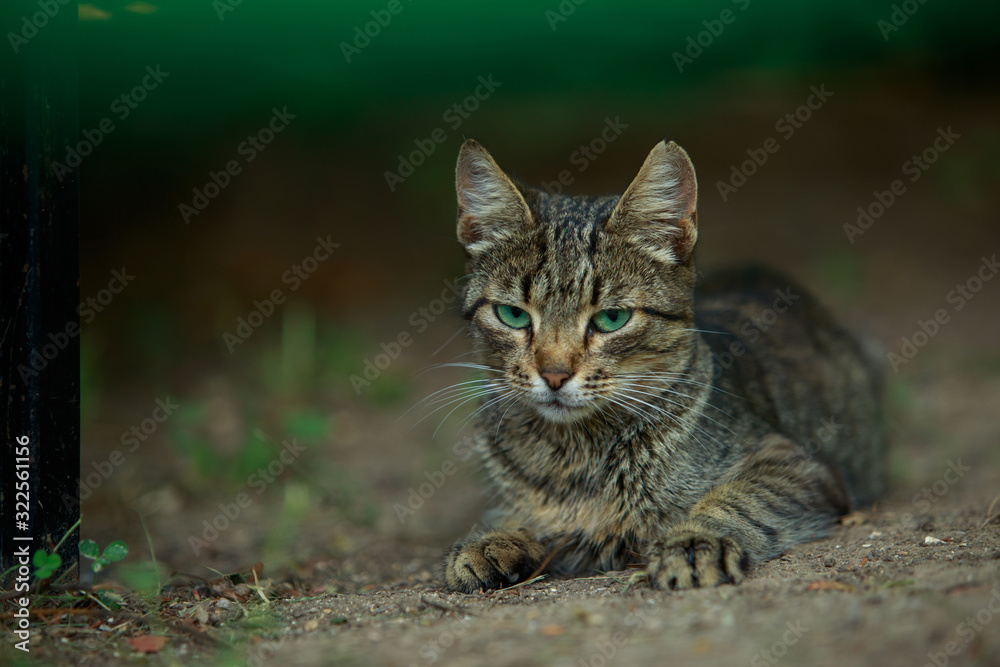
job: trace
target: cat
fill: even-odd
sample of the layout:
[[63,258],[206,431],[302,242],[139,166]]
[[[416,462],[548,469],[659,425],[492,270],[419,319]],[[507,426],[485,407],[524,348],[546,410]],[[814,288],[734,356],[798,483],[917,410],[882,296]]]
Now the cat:
[[644,563],[647,580],[656,589],[681,589],[741,582],[758,563],[778,556],[789,547],[825,535],[840,516],[874,501],[882,491],[887,461],[882,409],[883,368],[875,352],[841,327],[796,282],[762,269],[731,271],[698,281],[693,258],[698,233],[696,173],[686,152],[674,142],[658,142],[622,196],[561,196],[520,185],[504,173],[484,147],[470,138],[461,148],[457,163],[458,239],[466,251],[468,276],[461,304],[472,340],[481,351],[480,380],[455,386],[450,397],[483,394],[474,438],[497,497],[491,516],[445,554],[443,579],[447,589],[466,592],[506,587],[543,570],[571,574],[622,569],[632,563]]

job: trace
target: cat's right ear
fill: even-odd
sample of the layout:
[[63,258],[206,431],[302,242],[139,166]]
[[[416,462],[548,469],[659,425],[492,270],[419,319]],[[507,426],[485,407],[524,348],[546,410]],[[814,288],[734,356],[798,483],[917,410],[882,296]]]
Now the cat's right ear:
[[531,213],[523,197],[515,184],[499,167],[485,148],[473,139],[467,139],[460,149],[456,170],[456,185],[458,205],[457,237],[471,255],[493,244],[515,236],[518,227],[532,223]]

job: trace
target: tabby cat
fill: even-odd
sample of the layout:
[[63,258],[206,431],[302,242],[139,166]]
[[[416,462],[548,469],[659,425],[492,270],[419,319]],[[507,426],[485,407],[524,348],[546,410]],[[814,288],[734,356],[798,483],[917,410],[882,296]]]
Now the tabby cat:
[[475,437],[496,494],[496,510],[445,556],[444,579],[449,589],[468,592],[508,586],[543,569],[566,574],[622,569],[632,562],[643,563],[652,586],[674,589],[740,582],[757,563],[777,556],[790,546],[825,535],[840,515],[873,501],[882,489],[886,463],[881,414],[882,370],[875,354],[832,320],[828,313],[791,280],[762,270],[735,271],[698,282],[693,259],[697,230],[695,171],[685,151],[673,142],[656,144],[627,190],[621,196],[567,197],[527,188],[508,177],[479,143],[467,140],[457,162],[458,238],[467,253],[469,277],[463,295],[464,317],[481,356],[482,381],[455,387],[452,396],[484,395]]

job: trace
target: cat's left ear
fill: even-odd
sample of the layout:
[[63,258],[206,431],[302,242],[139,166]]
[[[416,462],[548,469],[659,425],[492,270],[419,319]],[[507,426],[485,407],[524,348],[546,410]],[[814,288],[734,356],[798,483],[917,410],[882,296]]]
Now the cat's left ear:
[[531,224],[532,218],[527,203],[515,184],[500,168],[486,149],[475,140],[469,139],[461,146],[456,169],[456,185],[458,204],[457,237],[471,255],[497,242],[513,237],[521,226]]
[[605,226],[606,230],[631,236],[654,257],[666,263],[686,263],[691,259],[697,238],[697,214],[696,210],[697,184],[694,168],[686,152],[674,142],[661,141],[653,148],[633,181],[622,196]]

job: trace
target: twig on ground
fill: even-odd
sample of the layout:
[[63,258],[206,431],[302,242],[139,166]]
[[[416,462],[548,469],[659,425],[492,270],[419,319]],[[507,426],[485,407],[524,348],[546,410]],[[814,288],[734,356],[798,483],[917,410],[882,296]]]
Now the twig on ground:
[[993,514],[994,509],[1000,501],[1000,493],[993,500],[988,508],[986,513],[988,518],[984,520],[982,524],[978,527],[981,529],[1000,517],[1000,512]]
[[474,612],[431,599],[425,596],[421,596],[421,602],[429,606],[446,612],[453,613],[473,615],[479,615]]
[[529,578],[524,581],[505,588],[497,589],[498,593],[514,590],[527,585],[534,583],[543,579],[549,576],[545,574],[541,574]]
[[[560,541],[557,543],[542,562],[528,578],[529,581],[535,579],[539,574],[543,572],[545,568],[555,555],[564,545],[569,537],[568,534],[564,534]],[[515,588],[513,586],[509,588]]]

